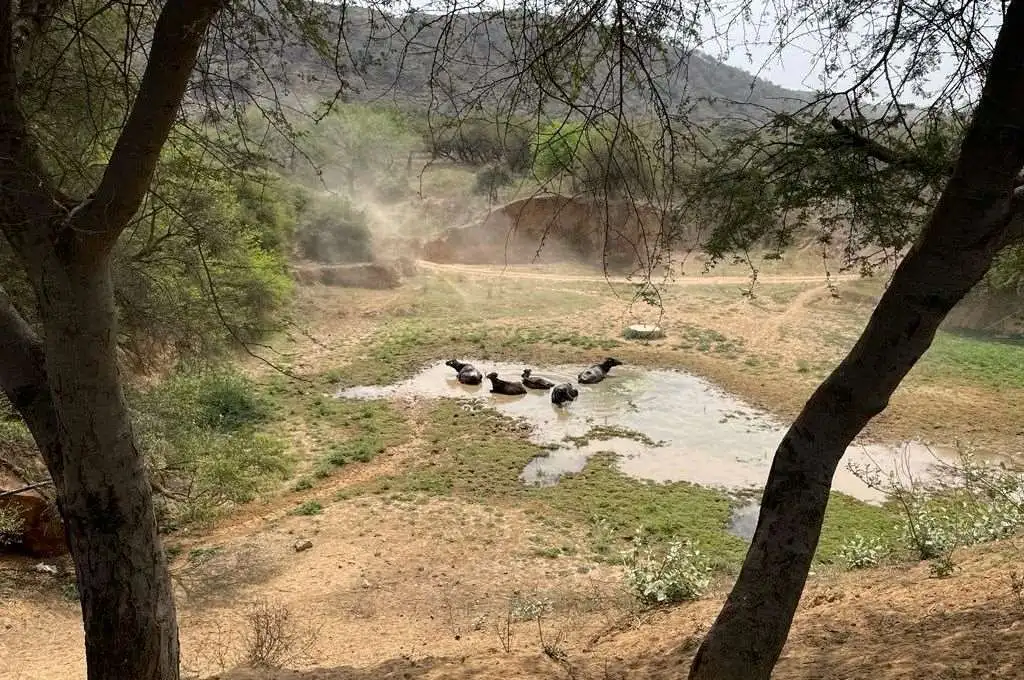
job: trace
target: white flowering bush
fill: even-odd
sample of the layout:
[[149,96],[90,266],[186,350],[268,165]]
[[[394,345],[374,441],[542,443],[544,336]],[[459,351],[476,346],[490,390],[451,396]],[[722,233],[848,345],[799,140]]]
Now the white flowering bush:
[[868,568],[877,566],[885,556],[887,552],[881,540],[876,537],[865,537],[861,534],[857,534],[845,542],[840,548],[840,555],[852,569]]
[[919,559],[937,562],[939,571],[948,572],[952,564],[951,555],[957,547],[982,543],[1012,536],[1024,529],[1024,475],[1004,468],[977,461],[972,451],[961,449],[958,461],[938,463],[939,477],[926,484],[910,475],[896,471],[885,474],[876,465],[850,466],[852,471],[870,487],[884,492],[902,510],[898,528],[902,541]]
[[691,541],[672,541],[663,548],[653,548],[642,531],[637,531],[631,549],[622,553],[628,586],[639,602],[648,606],[662,605],[697,599],[706,592],[711,582],[711,567],[709,561]]

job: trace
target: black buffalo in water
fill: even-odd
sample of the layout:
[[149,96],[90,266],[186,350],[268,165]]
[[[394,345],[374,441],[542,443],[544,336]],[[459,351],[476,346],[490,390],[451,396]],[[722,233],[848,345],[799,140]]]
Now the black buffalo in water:
[[542,377],[531,376],[532,370],[527,368],[522,371],[522,384],[528,388],[540,390],[546,390],[552,388],[556,383]]
[[551,402],[557,406],[562,406],[575,400],[579,394],[578,390],[570,383],[563,383],[555,386],[551,393]]
[[511,382],[500,379],[496,372],[490,372],[486,377],[492,382],[491,392],[494,393],[512,396],[519,395],[523,395],[527,393],[526,388],[519,382]]
[[622,365],[622,362],[614,358],[608,357],[601,363],[590,366],[578,375],[578,381],[582,384],[595,384],[602,381],[613,367]]
[[457,378],[460,383],[467,385],[481,385],[483,378],[483,374],[471,364],[462,362],[455,359],[450,359],[444,364],[454,369],[457,373]]

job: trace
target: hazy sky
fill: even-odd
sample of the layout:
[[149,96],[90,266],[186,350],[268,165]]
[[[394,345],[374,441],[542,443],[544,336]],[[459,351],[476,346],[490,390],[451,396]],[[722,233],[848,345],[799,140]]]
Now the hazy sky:
[[[822,81],[823,67],[818,58],[822,53],[821,39],[825,32],[805,29],[802,37],[790,40],[781,50],[777,50],[778,41],[773,30],[778,23],[773,7],[788,3],[784,0],[751,0],[750,20],[736,23],[726,36],[715,39],[710,37],[722,34],[722,27],[708,19],[704,22],[703,33],[709,41],[705,51],[733,66],[758,75],[766,80],[788,88],[799,89],[838,89],[851,83],[854,76],[852,68],[846,68],[841,75],[826,83]],[[977,22],[986,24],[980,33],[993,45],[1002,21],[995,6],[979,0],[964,6],[968,12],[977,12],[973,17]],[[853,31],[866,32],[870,21],[878,31],[891,22],[894,2],[882,0],[873,6],[873,16],[862,16],[860,21],[853,24]],[[927,88],[940,89],[957,69],[957,58],[950,54],[927,80]],[[901,97],[902,101],[926,102],[929,98],[916,96],[908,92]],[[893,60],[897,68],[903,64],[903,59],[898,57]],[[983,40],[975,40],[976,45],[983,44]]]
[[[784,48],[776,50],[777,41],[773,30],[778,22],[773,8],[780,7],[783,12],[788,0],[749,0],[749,20],[735,23],[725,36],[721,36],[722,28],[709,19],[705,20],[702,33],[708,38],[703,51],[733,66],[755,74],[764,79],[784,87],[800,90],[835,89],[847,84],[852,76],[850,69],[846,69],[843,75],[826,84],[822,82],[822,67],[817,58],[822,53],[820,32],[804,29],[804,37],[790,39]],[[464,9],[501,8],[516,0],[405,0],[410,7],[427,11],[451,9],[453,2]],[[868,21],[888,23],[895,0],[880,0],[871,8],[872,17],[863,17],[859,26],[854,22],[854,30],[866,28]],[[957,66],[952,60],[946,60],[928,81],[931,86],[938,86],[945,82]],[[992,26],[984,32],[993,42],[998,29],[999,17],[993,14],[990,22]],[[965,4],[969,11],[983,13],[989,5],[983,0]],[[925,99],[906,93],[902,100],[924,103]],[[739,6],[739,0],[721,0],[734,7]]]

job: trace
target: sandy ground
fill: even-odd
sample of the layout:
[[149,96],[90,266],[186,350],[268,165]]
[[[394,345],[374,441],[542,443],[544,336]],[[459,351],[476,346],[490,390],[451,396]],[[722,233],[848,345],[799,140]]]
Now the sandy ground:
[[[187,538],[173,569],[180,616],[184,668],[189,677],[344,680],[398,678],[682,678],[694,651],[717,613],[728,583],[702,601],[661,612],[637,614],[624,594],[618,569],[569,557],[541,558],[532,550],[538,537],[551,545],[581,541],[572,527],[554,527],[499,499],[487,507],[444,498],[420,503],[359,499],[329,503],[320,516],[296,517],[287,512],[302,495],[256,501],[210,530]],[[1010,585],[1010,574],[1021,558],[1017,545],[1005,542],[963,552],[958,573],[947,579],[930,578],[924,566],[812,576],[776,677],[781,679],[1016,678],[1024,676],[1020,642],[1024,603]],[[800,276],[761,279],[786,293],[752,300],[705,291],[709,280],[684,278],[669,296],[662,324],[676,330],[692,323],[742,341],[745,357],[757,357],[756,365],[710,353],[689,354],[682,362],[752,401],[784,415],[794,414],[821,378],[796,368],[822,340],[824,328],[850,329],[849,309],[870,311],[870,295],[860,302],[834,300],[820,277]],[[79,611],[52,586],[56,576],[32,571],[33,560],[0,562],[0,578],[16,587],[0,593],[0,680],[75,680],[85,677]],[[1020,446],[1019,424],[994,415],[1013,411],[1000,393],[925,383],[902,389],[871,431],[878,438],[910,436],[926,429],[940,437],[969,425],[984,442]],[[407,303],[409,291],[351,291],[317,288],[306,293],[302,308],[316,342],[297,334],[293,342],[296,371],[331,363],[366,346],[393,307]],[[248,607],[260,601],[288,612],[289,648],[279,661],[294,671],[231,669],[245,660]],[[416,452],[414,445],[392,450],[367,465],[345,469],[315,492],[321,498],[348,484],[402,467]],[[541,620],[513,623],[511,643],[504,633],[512,600],[550,603]],[[628,351],[652,364],[682,361],[664,343]],[[581,283],[574,278],[526,268],[519,275],[545,286]],[[452,278],[495,275],[470,267],[432,268],[434,275]],[[599,299],[610,331],[623,319],[622,302]],[[748,281],[741,275],[718,278],[714,283],[733,291]],[[566,318],[564,324],[598,332],[580,320]],[[295,543],[308,539],[313,546],[298,552]],[[838,342],[831,353],[840,357],[844,347]]]
[[[323,680],[405,678],[676,678],[682,676],[701,637],[718,613],[720,595],[667,611],[638,615],[627,606],[612,568],[587,570],[570,559],[553,561],[528,556],[526,536],[539,528],[509,507],[496,522],[493,510],[440,501],[419,507],[385,506],[379,503],[336,503],[317,518],[269,517],[259,533],[227,532],[208,537],[220,550],[203,563],[177,572],[185,669],[197,676],[217,673],[239,661],[248,628],[245,605],[262,600],[288,609],[294,646],[282,660],[295,672],[232,670],[219,678],[306,678]],[[1019,645],[1024,605],[1011,587],[1009,574],[1019,563],[1020,547],[1006,542],[963,553],[960,571],[949,579],[931,579],[923,566],[812,577],[775,677],[783,679],[840,678],[1016,678],[1024,671]],[[77,608],[50,595],[31,599],[5,603],[0,613],[0,678],[84,678]],[[501,633],[510,596],[550,600],[552,611],[537,621],[514,624],[510,652],[503,649]],[[314,547],[296,554],[293,543],[308,536]]]

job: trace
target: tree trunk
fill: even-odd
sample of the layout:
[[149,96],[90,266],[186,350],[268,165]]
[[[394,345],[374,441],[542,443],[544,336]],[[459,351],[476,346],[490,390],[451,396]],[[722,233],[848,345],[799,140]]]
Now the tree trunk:
[[151,489],[134,438],[117,368],[115,314],[108,257],[90,265],[63,263],[54,258],[45,263],[39,294],[41,314],[44,320],[46,368],[59,439],[56,459],[47,461],[55,479],[70,549],[76,566],[84,622],[89,680],[176,680],[178,676],[178,637],[171,583],[158,534]]
[[[84,201],[68,196],[51,184],[19,102],[12,2],[0,2],[0,201],[0,227],[19,256],[35,290],[45,339],[41,343],[4,294],[0,294],[0,383],[29,425],[53,477],[70,550],[76,566],[84,622],[89,680],[177,680],[179,651],[175,610],[166,562],[159,540],[150,486],[134,439],[116,362],[116,322],[109,255],[128,222],[142,204],[167,137],[176,120],[205,32],[225,0],[167,0],[160,9],[138,91],[97,186]],[[41,31],[47,17],[33,16],[30,21]]]
[[983,95],[963,144],[957,167],[918,242],[900,265],[855,347],[808,401],[778,447],[764,491],[758,525],[735,586],[693,661],[689,677],[694,680],[768,680],[783,648],[817,547],[833,475],[846,449],[869,420],[885,408],[892,393],[930,345],[938,326],[957,302],[983,277],[998,249],[1006,242],[1016,206],[1013,178],[1024,165],[1024,71],[1024,0],[1014,0],[1008,7],[994,52]]

